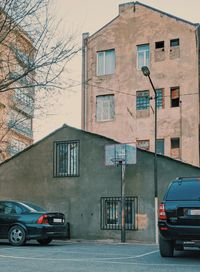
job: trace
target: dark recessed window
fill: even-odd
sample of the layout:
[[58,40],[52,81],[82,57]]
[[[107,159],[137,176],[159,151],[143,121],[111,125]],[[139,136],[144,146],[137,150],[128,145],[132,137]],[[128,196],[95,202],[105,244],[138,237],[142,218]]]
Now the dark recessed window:
[[171,151],[170,153],[171,157],[178,159],[179,159],[181,154],[180,153],[180,138],[171,138]]
[[160,42],[155,42],[155,47],[156,49],[163,48],[164,48],[164,41],[158,41]]
[[172,87],[171,90],[171,107],[179,107],[180,101],[180,91],[179,87]]
[[173,39],[171,40],[170,41],[170,47],[179,46],[179,39]]
[[180,139],[178,138],[171,138],[171,149],[175,149],[180,148]]

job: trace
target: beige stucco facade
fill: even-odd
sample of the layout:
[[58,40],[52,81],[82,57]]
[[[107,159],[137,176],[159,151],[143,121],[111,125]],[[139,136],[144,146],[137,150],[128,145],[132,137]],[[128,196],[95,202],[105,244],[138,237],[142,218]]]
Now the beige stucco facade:
[[[7,89],[1,88],[0,93],[0,162],[1,162],[9,158],[33,143],[33,138],[32,125],[34,105],[34,88],[24,88],[23,84],[23,80],[31,80],[24,77],[20,80],[8,85]],[[23,58],[20,61],[16,52],[20,51],[20,53],[32,58],[35,52],[35,48],[33,46],[33,42],[22,29],[15,28],[11,31],[5,30],[5,40],[0,43],[0,51],[4,53],[0,55],[0,73],[1,87],[5,84],[12,80],[15,73],[23,74],[26,68],[25,63],[22,62]]]
[[[199,48],[198,25],[183,20],[172,16],[149,7],[138,2],[133,3],[123,4],[119,6],[119,14],[116,18],[94,34],[90,36],[85,35],[83,53],[83,73],[82,128],[114,139],[120,142],[135,142],[143,140],[149,140],[149,150],[154,151],[154,99],[150,99],[148,109],[142,110],[137,110],[136,103],[136,96],[138,91],[148,90],[150,97],[154,98],[154,92],[148,78],[144,76],[141,70],[137,68],[137,45],[149,44],[150,59],[149,66],[152,81],[156,89],[163,89],[162,107],[157,110],[158,119],[157,123],[158,129],[157,139],[164,139],[164,153],[165,155],[174,157],[195,165],[199,165]],[[96,97],[100,95],[106,95],[109,94],[114,94],[114,119],[107,121],[97,121],[96,114]],[[113,74],[97,76],[97,52],[111,49],[115,49],[115,69]],[[171,107],[171,88],[179,86],[179,105],[175,107]],[[171,146],[171,139],[176,138],[180,139],[178,154]],[[164,48],[155,48],[155,42],[164,41]],[[176,39],[180,40],[178,46],[171,46],[170,41]]]

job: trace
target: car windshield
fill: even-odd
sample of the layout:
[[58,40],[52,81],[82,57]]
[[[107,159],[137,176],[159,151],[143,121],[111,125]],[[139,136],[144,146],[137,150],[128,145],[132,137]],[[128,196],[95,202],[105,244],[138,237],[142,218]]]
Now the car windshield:
[[27,202],[22,202],[21,204],[25,206],[27,208],[32,211],[41,212],[46,212],[47,210],[35,204]]
[[185,200],[186,201],[195,200],[200,201],[200,181],[189,180],[187,181],[180,181],[174,182],[172,183],[166,196],[166,199],[169,201]]

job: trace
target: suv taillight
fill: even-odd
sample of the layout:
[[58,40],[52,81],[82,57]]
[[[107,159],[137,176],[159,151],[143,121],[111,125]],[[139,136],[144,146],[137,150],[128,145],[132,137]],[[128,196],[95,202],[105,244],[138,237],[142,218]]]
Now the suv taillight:
[[159,209],[159,219],[162,220],[163,220],[167,219],[166,212],[165,213],[165,208],[164,204],[160,204]]
[[48,219],[47,215],[44,215],[40,216],[41,217],[37,220],[37,224],[48,224]]

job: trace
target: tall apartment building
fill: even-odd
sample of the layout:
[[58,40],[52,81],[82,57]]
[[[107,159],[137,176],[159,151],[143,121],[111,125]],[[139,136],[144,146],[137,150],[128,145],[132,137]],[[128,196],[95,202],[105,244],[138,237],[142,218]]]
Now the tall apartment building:
[[154,122],[154,92],[148,79],[141,71],[141,66],[148,66],[151,74],[151,78],[157,92],[157,107],[158,121],[157,152],[199,166],[199,113],[199,45],[200,29],[199,24],[194,24],[138,2],[131,2],[119,5],[119,15],[91,36],[87,33],[83,33],[82,70],[82,129],[100,134],[115,139],[120,142],[136,142],[138,146],[147,150],[154,151],[154,135],[155,131]]
[[[34,75],[29,75],[29,76],[20,78],[15,82],[8,86],[8,90],[0,90],[0,162],[6,159],[22,150],[33,142],[32,122],[34,110],[34,88],[23,88],[33,81]],[[32,41],[22,29],[16,28],[7,35],[5,39],[0,45],[0,87],[3,83],[16,78],[26,69],[27,61],[33,57],[35,51]],[[9,90],[9,87],[13,88]]]

